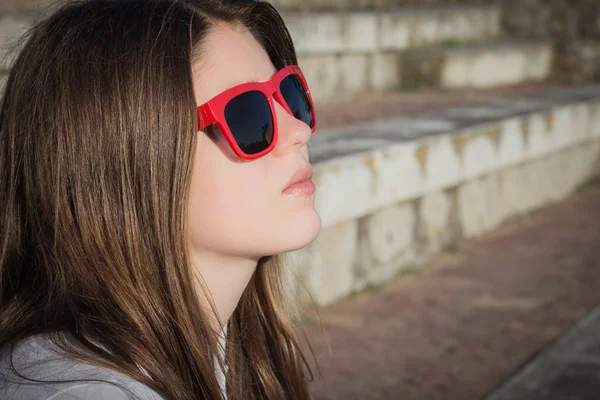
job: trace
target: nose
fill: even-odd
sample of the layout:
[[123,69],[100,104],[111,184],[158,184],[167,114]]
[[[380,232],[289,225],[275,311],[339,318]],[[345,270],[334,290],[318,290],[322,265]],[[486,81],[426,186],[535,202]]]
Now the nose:
[[304,147],[312,136],[312,130],[307,124],[291,115],[278,101],[273,101],[274,104],[278,127],[278,142],[273,152],[277,154],[287,153],[291,151],[298,151]]

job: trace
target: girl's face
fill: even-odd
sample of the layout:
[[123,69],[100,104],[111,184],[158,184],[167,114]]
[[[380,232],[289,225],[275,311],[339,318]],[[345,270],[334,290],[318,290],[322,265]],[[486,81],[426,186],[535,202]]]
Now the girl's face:
[[[255,259],[304,247],[315,239],[320,229],[320,218],[314,207],[314,194],[308,194],[284,192],[293,175],[303,168],[309,167],[307,143],[311,136],[311,127],[291,116],[278,102],[274,101],[279,133],[278,143],[272,152],[254,161],[243,161],[235,155],[220,132],[210,135],[199,131],[194,158],[188,215],[189,237],[192,251]],[[193,66],[194,88],[197,104],[202,105],[216,95],[231,87],[250,81],[267,81],[277,72],[265,51],[246,28],[220,23],[209,32],[203,45],[205,51],[200,62]]]

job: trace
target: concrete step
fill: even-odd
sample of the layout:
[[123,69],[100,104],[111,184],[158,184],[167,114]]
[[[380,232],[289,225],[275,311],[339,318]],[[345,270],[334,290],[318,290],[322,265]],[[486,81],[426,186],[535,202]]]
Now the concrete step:
[[446,89],[467,88],[486,88],[507,85],[512,85],[530,81],[540,81],[549,77],[554,53],[552,43],[548,41],[505,41],[470,46],[442,47],[412,51],[404,57],[402,67],[402,87],[409,89],[415,87],[432,86]]
[[[463,43],[492,40],[500,36],[500,10],[495,6],[439,6],[437,7],[417,7],[389,10],[382,12],[317,12],[313,13],[283,12],[282,15],[294,40],[298,54],[310,56],[340,53],[397,51],[446,43]],[[9,13],[0,14],[0,47],[4,52],[8,44],[7,40],[23,29],[36,15],[32,12]],[[1,61],[4,66],[10,61],[0,52]],[[38,4],[31,1],[25,3]]]
[[[379,145],[383,148],[392,143],[388,139],[403,141],[419,140],[445,132],[452,132],[458,129],[468,130],[470,127],[511,120],[515,116],[537,112],[566,99],[571,102],[575,101],[577,96],[593,95],[595,104],[599,107],[594,111],[600,119],[600,85],[573,87],[562,85],[533,84],[499,88],[474,90],[462,89],[448,91],[431,89],[414,92],[402,92],[377,96],[366,96],[362,98],[331,103],[317,103],[318,129],[308,144],[312,163],[321,163],[376,149]],[[544,125],[552,124],[551,120],[543,120]],[[526,136],[529,141],[532,137],[527,129]],[[600,136],[600,124],[597,129],[592,127]],[[543,140],[542,135],[534,140]]]
[[12,13],[19,12],[34,10],[40,10],[45,8],[49,4],[48,0],[2,0],[0,3],[0,12],[8,12]]
[[400,7],[422,6],[435,7],[440,5],[474,3],[491,3],[487,0],[265,0],[274,5],[278,10],[309,11],[354,11],[358,10],[367,11],[372,11],[387,10]]
[[299,10],[304,11],[327,10],[373,10],[383,8],[388,8],[396,6],[399,0],[270,0],[269,2],[279,10]]
[[485,88],[543,80],[550,75],[554,47],[548,42],[497,42],[486,44],[436,47],[406,52],[398,51],[328,54],[300,57],[299,62],[307,78],[314,98],[321,101],[375,92],[386,92],[403,89],[411,89],[423,87],[435,87],[447,89],[466,88]]
[[415,7],[373,12],[362,11],[352,12],[281,12],[295,43],[296,49],[299,55],[309,55],[356,52],[375,52],[404,50],[426,46],[437,45],[450,42],[454,43],[477,42],[491,40],[499,37],[501,33],[500,20],[500,9],[496,6],[440,6],[436,7]]
[[313,179],[317,188],[315,204],[322,221],[322,230],[317,242],[299,252],[297,275],[303,278],[306,287],[317,304],[325,305],[352,293],[387,282],[399,272],[419,267],[442,249],[455,243],[462,237],[476,236],[496,229],[502,222],[564,198],[600,172],[600,85],[589,85],[502,99],[492,98],[485,103],[433,112],[427,115],[391,118],[342,127],[331,133],[317,132],[308,144],[315,173]]
[[[26,29],[30,27],[31,22],[35,20],[36,14],[34,11],[25,11],[23,12],[0,12],[0,93],[3,93],[9,70],[15,57],[18,53],[18,49],[19,40]],[[12,5],[17,6],[17,1],[13,2],[1,2],[0,10],[11,9]],[[33,2],[24,2],[23,7],[33,4]]]
[[[516,98],[523,98],[529,96],[542,96],[546,93],[558,92],[565,88],[562,84],[543,82],[541,83],[531,83],[484,89],[474,89],[470,88],[450,90],[444,90],[433,88],[427,88],[411,91],[403,91],[388,93],[374,93],[357,97],[350,97],[333,101],[317,101],[315,105],[317,112],[319,137],[335,133],[340,131],[344,132],[348,126],[361,126],[370,122],[398,118],[413,118],[446,112],[450,109],[458,107],[465,107],[472,111],[469,115],[462,115],[463,119],[475,120],[495,115],[503,116],[502,111],[495,112],[490,104],[510,102],[514,102]],[[321,140],[315,136],[310,143]]]
[[15,56],[18,52],[17,45],[22,35],[30,26],[37,14],[34,12],[23,12],[19,13],[0,13],[0,75],[6,74],[10,68]]
[[[283,13],[298,49],[300,60],[316,100],[422,86],[438,86],[443,88],[484,87],[542,79],[549,75],[552,47],[547,43],[496,43],[492,45],[472,44],[477,40],[492,40],[501,35],[499,10],[495,7],[476,6],[450,6],[446,7],[412,8],[390,12],[304,13]],[[0,14],[0,84],[9,69],[16,51],[11,51],[20,35],[38,15],[33,11]],[[419,50],[423,45],[429,48]]]

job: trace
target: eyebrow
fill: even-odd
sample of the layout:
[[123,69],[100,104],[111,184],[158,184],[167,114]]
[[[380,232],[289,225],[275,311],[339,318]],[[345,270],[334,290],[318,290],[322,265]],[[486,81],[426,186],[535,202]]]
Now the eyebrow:
[[[253,78],[249,79],[248,79],[241,83],[236,84],[231,87],[233,87],[246,83],[257,83],[266,82],[269,80],[260,80]],[[273,74],[274,75],[276,72]]]
[[274,71],[270,78],[266,80],[250,79],[246,80],[246,83],[256,83],[265,82],[272,78],[277,72],[278,71]]

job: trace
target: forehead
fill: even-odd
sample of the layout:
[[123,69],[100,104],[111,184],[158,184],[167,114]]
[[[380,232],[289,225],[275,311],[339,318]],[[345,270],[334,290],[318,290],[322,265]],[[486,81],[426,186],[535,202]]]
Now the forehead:
[[222,23],[218,23],[210,29],[203,44],[202,55],[200,60],[192,66],[194,82],[194,88],[197,104],[201,105],[223,91],[239,84],[251,81],[265,81],[269,79],[275,74],[276,70],[266,52],[246,27]]

